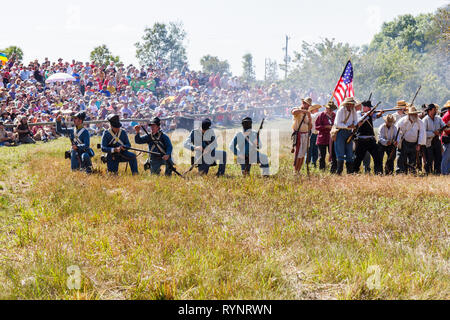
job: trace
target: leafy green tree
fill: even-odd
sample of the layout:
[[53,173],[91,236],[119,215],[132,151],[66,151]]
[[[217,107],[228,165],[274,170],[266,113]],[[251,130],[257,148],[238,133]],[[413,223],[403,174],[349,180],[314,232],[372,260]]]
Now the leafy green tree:
[[22,61],[23,57],[23,53],[22,49],[16,46],[11,46],[1,50],[0,51],[0,52],[4,53],[9,57],[7,58],[12,59],[14,56],[17,61]]
[[411,51],[415,53],[422,53],[426,52],[430,44],[434,42],[435,38],[432,33],[433,25],[431,22],[433,21],[433,14],[421,14],[416,17],[410,14],[409,14],[399,16],[392,21],[383,23],[381,32],[375,35],[370,47],[373,50],[377,50],[379,46],[384,43],[390,46],[397,46],[401,49],[406,47]]
[[252,82],[256,80],[255,69],[254,70],[253,58],[252,54],[248,53],[243,56],[243,60],[242,64],[243,66],[243,70],[242,79],[248,82]]
[[92,52],[90,54],[90,59],[97,64],[108,64],[111,62],[119,63],[121,61],[120,60],[119,56],[114,56],[106,45],[102,45],[94,48]]
[[200,63],[202,67],[202,71],[206,73],[215,73],[226,74],[230,74],[229,68],[230,70],[230,68],[229,64],[227,60],[222,61],[216,56],[206,55],[201,58]]
[[141,42],[136,43],[135,45],[137,49],[136,55],[141,65],[155,64],[159,58],[169,64],[170,69],[177,68],[180,70],[187,61],[185,43],[186,34],[181,23],[171,22],[167,24],[163,23],[155,23],[152,28],[146,28]]

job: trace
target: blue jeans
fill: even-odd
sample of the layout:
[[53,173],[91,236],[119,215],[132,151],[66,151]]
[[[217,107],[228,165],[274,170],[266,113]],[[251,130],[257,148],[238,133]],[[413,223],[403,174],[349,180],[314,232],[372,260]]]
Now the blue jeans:
[[128,151],[123,151],[119,154],[108,154],[107,157],[107,166],[108,172],[117,173],[118,171],[119,163],[122,162],[128,162],[130,166],[130,168],[133,174],[137,174],[138,172],[138,168],[136,156],[135,154]]
[[318,159],[318,147],[316,143],[317,139],[317,134],[311,134],[310,139],[309,151],[307,157],[307,162],[310,163],[312,159],[312,163],[315,165]]
[[441,168],[441,174],[444,175],[449,175],[450,173],[450,143],[448,143],[442,146],[444,146],[444,152],[442,157]]
[[346,143],[346,141],[351,134],[351,130],[342,130],[342,129],[337,133],[337,137],[335,143],[335,149],[337,161],[341,161],[354,162],[353,143],[354,142]]

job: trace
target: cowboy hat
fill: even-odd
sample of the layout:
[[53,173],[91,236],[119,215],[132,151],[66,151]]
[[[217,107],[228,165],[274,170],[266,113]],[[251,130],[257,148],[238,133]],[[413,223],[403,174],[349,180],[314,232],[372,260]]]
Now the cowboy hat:
[[322,106],[318,104],[316,104],[311,106],[310,106],[308,110],[309,112],[313,112],[312,111],[320,109]]
[[303,100],[301,101],[309,105],[310,107],[312,104],[312,98],[308,97],[304,99],[300,99]]
[[325,108],[335,110],[338,108],[334,102],[335,101],[330,101],[325,105],[324,106]]
[[387,123],[395,123],[395,119],[393,115],[391,114],[390,114],[385,117],[383,117],[384,121]]

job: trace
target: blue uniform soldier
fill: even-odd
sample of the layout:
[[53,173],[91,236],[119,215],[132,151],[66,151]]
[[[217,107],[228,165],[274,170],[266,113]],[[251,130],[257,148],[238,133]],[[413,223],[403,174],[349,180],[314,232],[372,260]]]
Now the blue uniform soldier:
[[150,124],[151,132],[148,134],[141,137],[140,132],[141,127],[139,125],[134,127],[136,132],[135,141],[136,144],[147,144],[150,152],[160,153],[160,155],[154,154],[150,154],[150,168],[151,174],[155,174],[159,175],[161,170],[161,166],[165,165],[165,176],[171,176],[172,172],[172,162],[171,155],[173,147],[169,137],[161,131],[161,123],[159,117],[154,117],[149,124]]
[[111,128],[103,132],[101,144],[101,148],[103,152],[107,153],[106,159],[108,172],[117,173],[120,162],[128,162],[133,175],[138,174],[138,169],[136,155],[133,153],[126,150],[126,149],[131,147],[131,145],[126,132],[121,128],[121,124],[118,115],[112,114],[107,117],[107,119],[110,123]]
[[56,120],[56,131],[60,134],[67,135],[70,139],[72,143],[72,148],[70,152],[71,165],[71,169],[75,170],[79,169],[89,174],[92,173],[92,165],[91,158],[95,155],[93,150],[90,147],[90,137],[89,133],[87,129],[83,127],[83,123],[87,115],[83,112],[79,112],[73,117],[75,127],[70,129],[61,127],[61,116],[58,116]]
[[252,118],[247,117],[242,120],[243,132],[238,132],[233,139],[230,145],[230,149],[237,158],[237,162],[241,165],[241,170],[244,176],[250,174],[251,165],[257,163],[259,164],[262,171],[263,176],[269,176],[269,163],[267,155],[260,153],[259,150],[261,147],[261,143],[256,131],[252,131]]
[[222,176],[225,174],[226,162],[226,152],[222,151],[216,150],[217,142],[214,130],[211,127],[212,123],[210,119],[206,119],[202,121],[201,128],[194,129],[184,143],[184,147],[192,152],[195,152],[195,156],[191,158],[192,165],[197,165],[200,174],[207,174],[210,167],[216,165],[216,160],[219,164],[218,170],[216,176]]

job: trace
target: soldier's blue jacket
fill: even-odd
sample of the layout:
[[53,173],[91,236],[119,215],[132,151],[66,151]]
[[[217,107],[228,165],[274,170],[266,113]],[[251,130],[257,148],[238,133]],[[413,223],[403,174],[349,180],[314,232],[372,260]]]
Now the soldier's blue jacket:
[[[62,128],[61,126],[61,122],[56,121],[56,130],[59,134],[68,135],[75,143],[75,144],[79,150],[80,153],[84,153],[86,152],[90,153],[91,149],[90,148],[90,135],[87,129],[83,127],[79,129],[75,128]],[[90,155],[91,157],[94,155]]]
[[123,130],[121,128],[117,136],[114,135],[111,129],[109,130],[105,130],[103,133],[101,144],[101,150],[109,154],[113,153],[113,149],[118,147],[120,146],[131,147],[130,141],[129,141],[127,133]]
[[[164,152],[165,154],[171,156],[172,150],[173,152],[173,147],[169,137],[160,130],[157,134],[153,135],[152,134],[141,136],[138,133],[135,137],[135,144],[148,144],[149,151],[154,152],[160,153],[160,147]],[[162,156],[151,154],[151,159],[160,159]],[[159,145],[159,149],[158,146],[156,146]]]

